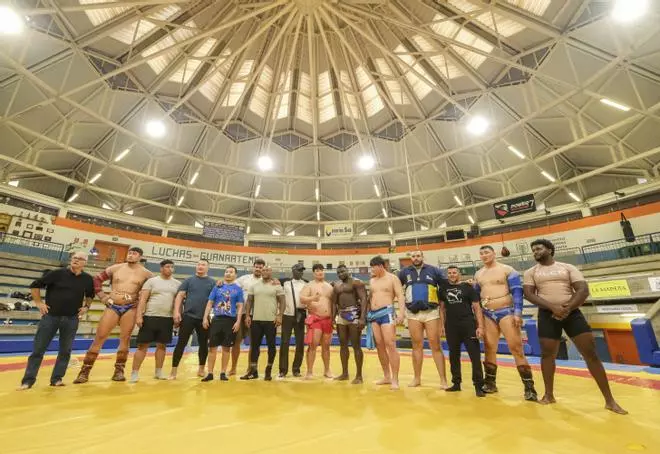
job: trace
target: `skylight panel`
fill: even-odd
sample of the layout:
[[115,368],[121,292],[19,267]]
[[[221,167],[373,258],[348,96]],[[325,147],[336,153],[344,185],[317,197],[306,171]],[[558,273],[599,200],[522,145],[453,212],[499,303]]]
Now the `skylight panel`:
[[80,0],[80,5],[103,4],[108,4],[107,8],[87,10],[85,12],[90,21],[93,25],[97,26],[102,24],[117,16],[130,9],[129,7],[111,7],[110,4],[117,2],[114,0]]
[[319,113],[319,122],[322,123],[329,121],[337,117],[337,113],[334,100],[334,96],[332,93],[328,93],[328,94],[321,96],[318,101]]

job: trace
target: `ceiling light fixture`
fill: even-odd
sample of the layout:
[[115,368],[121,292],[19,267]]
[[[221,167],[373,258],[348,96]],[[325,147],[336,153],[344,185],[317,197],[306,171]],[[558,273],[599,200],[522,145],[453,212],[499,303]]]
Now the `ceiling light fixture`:
[[246,228],[246,234],[249,234],[251,229],[250,225],[249,224]]
[[272,170],[273,166],[273,162],[271,158],[269,156],[263,155],[258,158],[257,164],[259,169],[264,172]]
[[429,229],[429,227],[425,225],[421,224],[420,225],[420,230],[423,231],[428,231]]
[[388,215],[386,210],[383,206],[382,211],[383,215],[386,219],[388,216]]
[[447,228],[447,222],[444,222],[438,227],[442,229]]
[[375,165],[375,161],[373,157],[369,155],[364,155],[359,159],[358,164],[359,168],[366,171],[367,170],[371,170]]
[[358,235],[363,236],[367,236],[368,233],[367,230],[364,230]]
[[475,222],[474,218],[470,215],[468,215],[468,218],[471,224],[474,224]]
[[463,202],[461,201],[457,195],[454,195],[454,199],[459,206],[463,206]]
[[184,198],[185,196],[182,195],[178,200],[176,205],[177,207],[181,206],[182,202],[183,204]]
[[321,210],[317,210],[316,217],[317,221],[320,221],[320,216],[321,218],[320,211]]
[[543,176],[551,182],[555,182],[557,180],[554,177],[547,172],[543,170],[541,173]]
[[392,226],[388,226],[388,231],[390,235],[393,235],[393,231]]
[[19,180],[11,180],[6,183],[10,186],[17,187],[19,186]]
[[162,121],[158,120],[151,120],[146,123],[145,129],[147,134],[153,138],[161,138],[165,136],[166,132],[166,126]]
[[[642,177],[638,178],[637,179],[637,183],[640,184],[644,184],[648,182],[649,181],[645,178],[640,178]],[[10,183],[11,185],[11,182]]]
[[262,185],[258,184],[255,190],[254,198],[255,197],[256,199],[259,195],[261,186]]
[[631,110],[631,108],[627,106],[608,99],[604,98],[599,100],[601,103],[617,109],[622,111],[627,112]]
[[577,202],[581,202],[582,201],[580,197],[574,193],[569,191],[568,195],[574,200]]
[[377,185],[375,183],[374,185],[374,190],[375,192],[377,197],[380,197],[380,191]]
[[126,148],[116,157],[115,157],[114,161],[117,162],[121,161],[124,157],[126,157],[131,150],[129,149],[131,148]]
[[276,230],[272,230],[272,235],[275,236],[281,236],[280,232]]
[[134,210],[132,209],[128,210],[123,212],[128,215],[132,215],[134,214]]
[[199,176],[199,171],[196,171],[193,175],[191,179],[190,180],[189,185],[193,185],[196,181]]
[[525,159],[525,157],[523,153],[522,153],[514,147],[512,146],[508,146],[508,149],[519,158],[521,159]]
[[66,201],[69,203],[73,202],[74,201],[79,197],[79,193],[75,193]]
[[171,223],[172,219],[173,221],[173,214],[172,215],[171,213],[167,219],[166,223],[168,224]]
[[104,209],[108,210],[112,210],[113,208],[108,203],[104,202],[103,202],[101,206]]
[[476,116],[471,118],[467,125],[467,131],[474,135],[480,135],[486,132],[489,127],[489,123],[487,119],[481,116]]
[[317,237],[319,237],[320,239],[321,235],[321,230],[319,227],[317,230]]
[[616,0],[611,12],[611,16],[615,21],[624,23],[631,22],[643,16],[647,11],[649,4],[648,0]]
[[11,35],[15,35],[20,33],[23,29],[24,23],[20,16],[12,9],[6,6],[0,6],[0,34]]
[[194,227],[197,228],[203,228],[203,224],[198,221],[195,221],[194,223]]
[[90,179],[89,184],[94,184],[102,175],[101,173],[97,173]]
[[316,201],[319,201],[320,195],[318,185],[315,189],[315,197]]
[[287,236],[292,237],[296,236],[295,235],[295,231],[290,231],[292,232],[287,233]]

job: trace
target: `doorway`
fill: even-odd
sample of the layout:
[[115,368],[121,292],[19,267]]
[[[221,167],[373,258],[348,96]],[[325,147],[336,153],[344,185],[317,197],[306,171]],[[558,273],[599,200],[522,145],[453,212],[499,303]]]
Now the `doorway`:
[[105,262],[110,264],[123,263],[125,260],[130,246],[128,245],[96,240],[94,246],[99,254],[95,257],[97,261]]

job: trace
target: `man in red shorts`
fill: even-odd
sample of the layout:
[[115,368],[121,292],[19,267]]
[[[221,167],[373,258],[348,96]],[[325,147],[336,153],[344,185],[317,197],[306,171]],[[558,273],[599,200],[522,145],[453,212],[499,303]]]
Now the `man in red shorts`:
[[306,285],[301,292],[300,300],[306,307],[309,314],[305,322],[307,326],[307,334],[305,340],[308,345],[307,356],[307,370],[306,379],[311,379],[313,375],[313,368],[316,356],[317,347],[321,344],[322,356],[324,367],[324,377],[333,378],[330,369],[330,345],[333,331],[332,316],[332,304],[333,288],[324,278],[324,268],[322,264],[314,264],[312,268],[314,280]]

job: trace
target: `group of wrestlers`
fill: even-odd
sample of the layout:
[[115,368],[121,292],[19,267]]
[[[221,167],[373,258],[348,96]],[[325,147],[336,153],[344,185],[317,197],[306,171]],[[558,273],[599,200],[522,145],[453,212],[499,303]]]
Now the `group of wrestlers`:
[[[395,275],[388,271],[386,261],[379,256],[370,259],[371,277],[368,285],[352,276],[344,264],[337,268],[338,281],[327,283],[323,264],[312,265],[313,281],[303,280],[304,264],[293,265],[291,279],[274,280],[272,269],[261,259],[254,260],[252,273],[238,278],[236,267],[226,266],[223,278],[217,281],[208,276],[209,264],[205,259],[198,261],[194,275],[181,282],[173,278],[174,264],[170,259],[161,261],[159,275],[155,276],[141,264],[142,251],[135,247],[129,250],[126,262],[109,267],[93,279],[96,295],[106,307],[99,322],[95,339],[86,354],[75,384],[86,383],[100,350],[113,329],[119,324],[120,336],[112,380],[124,382],[131,335],[136,324],[139,329],[130,382],[138,381],[140,368],[150,344],[156,342],[155,379],[176,379],[178,365],[194,330],[198,337],[199,377],[206,382],[213,380],[218,346],[222,349],[219,379],[225,381],[236,375],[241,343],[250,337],[249,366],[240,380],[259,379],[258,362],[262,341],[265,336],[268,351],[264,379],[270,382],[276,355],[276,331],[281,329],[278,379],[286,378],[289,370],[289,346],[292,332],[295,336],[295,354],[291,370],[294,377],[301,377],[302,356],[306,356],[306,379],[312,379],[317,350],[320,345],[325,378],[349,380],[349,345],[353,348],[356,371],[352,384],[363,383],[362,331],[366,328],[367,348],[376,348],[383,375],[375,384],[399,388],[400,357],[396,345],[396,327],[406,319],[412,345],[413,379],[409,387],[420,386],[426,339],[440,379],[440,387],[448,392],[461,391],[461,344],[465,347],[471,362],[473,387],[478,398],[497,391],[497,354],[501,334],[505,340],[523,384],[523,399],[548,404],[555,403],[554,386],[555,361],[563,331],[569,336],[583,357],[605,400],[606,409],[622,414],[627,413],[613,398],[604,368],[597,356],[592,331],[580,309],[590,293],[581,272],[572,265],[554,260],[554,246],[549,240],[537,239],[530,244],[536,264],[522,275],[510,266],[498,262],[493,246],[481,246],[479,253],[483,265],[471,279],[464,280],[458,267],[450,266],[445,270],[425,263],[422,251],[411,252],[411,264]],[[542,353],[541,368],[545,386],[544,396],[539,400],[534,385],[532,370],[524,354],[522,334],[524,298],[538,307],[538,327]],[[330,370],[330,344],[335,330],[339,338],[342,373],[334,378]],[[179,331],[169,378],[162,373],[167,348],[175,328]],[[448,386],[441,340],[444,335],[448,345],[452,385]],[[485,353],[482,369],[480,339],[484,341]],[[103,283],[110,281],[111,292],[103,292]]]

